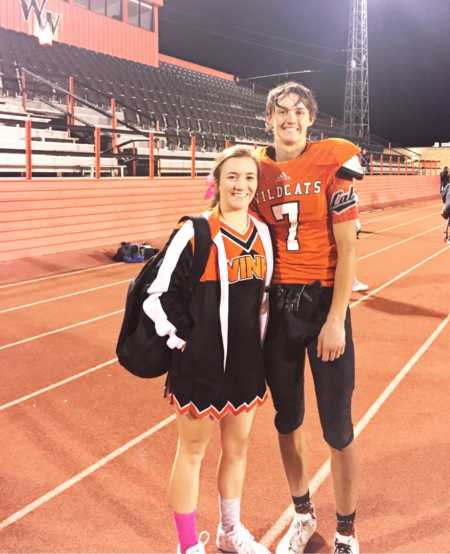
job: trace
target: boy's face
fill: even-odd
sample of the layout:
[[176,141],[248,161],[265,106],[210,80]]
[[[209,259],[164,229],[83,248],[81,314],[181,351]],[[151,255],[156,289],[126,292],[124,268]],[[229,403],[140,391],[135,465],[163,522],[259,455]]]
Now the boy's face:
[[275,144],[279,144],[287,146],[295,146],[297,143],[302,144],[306,139],[307,130],[313,123],[308,109],[298,95],[294,93],[289,93],[277,99],[274,111],[267,117],[267,122],[273,129]]

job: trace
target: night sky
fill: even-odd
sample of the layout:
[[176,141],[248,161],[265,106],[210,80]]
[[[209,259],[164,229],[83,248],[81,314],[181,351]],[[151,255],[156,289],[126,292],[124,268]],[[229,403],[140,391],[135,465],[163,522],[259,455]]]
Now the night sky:
[[[276,73],[311,70],[315,73],[292,76],[314,90],[321,110],[342,119],[345,87],[345,68],[350,0],[165,0],[165,6],[160,12],[160,49],[162,53],[225,71],[243,78]],[[389,140],[395,145],[414,146],[431,146],[436,141],[450,141],[450,0],[368,0],[369,84],[371,133]],[[265,90],[285,79],[276,78],[257,81]]]

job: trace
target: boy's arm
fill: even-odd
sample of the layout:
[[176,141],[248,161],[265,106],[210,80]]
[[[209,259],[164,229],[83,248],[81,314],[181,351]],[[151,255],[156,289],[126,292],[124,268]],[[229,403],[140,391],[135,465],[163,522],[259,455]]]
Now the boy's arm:
[[356,234],[355,219],[333,224],[333,231],[337,249],[337,261],[332,302],[326,321],[319,334],[317,355],[324,361],[332,361],[342,355],[345,349],[346,340],[344,327],[347,308],[349,303],[356,266]]

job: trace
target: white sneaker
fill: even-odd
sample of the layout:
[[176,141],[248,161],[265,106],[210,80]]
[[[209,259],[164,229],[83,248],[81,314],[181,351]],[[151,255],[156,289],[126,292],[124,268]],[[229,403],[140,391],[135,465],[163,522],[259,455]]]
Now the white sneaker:
[[[206,531],[202,531],[199,535],[199,539],[197,544],[192,546],[187,549],[185,554],[206,554],[205,547],[209,540],[210,534]],[[177,550],[177,554],[181,554],[180,545],[178,545]]]
[[337,532],[336,531],[335,538],[335,545],[334,554],[359,554],[360,550],[359,547],[359,543],[356,535],[343,535]]
[[270,551],[256,541],[249,531],[240,523],[235,525],[231,531],[225,532],[220,524],[218,525],[216,544],[219,549],[223,552],[229,553],[246,554],[270,554]]
[[305,514],[295,513],[289,529],[278,544],[276,550],[276,554],[302,554],[304,551],[306,546],[316,529],[317,525],[316,516],[314,510]]
[[369,286],[366,284],[356,279],[353,282],[352,287],[352,291],[354,292],[358,292],[365,291],[369,289]]

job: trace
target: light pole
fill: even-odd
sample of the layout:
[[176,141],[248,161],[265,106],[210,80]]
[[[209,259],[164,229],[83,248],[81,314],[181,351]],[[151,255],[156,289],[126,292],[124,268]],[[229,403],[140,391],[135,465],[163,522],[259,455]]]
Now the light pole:
[[344,129],[346,134],[359,142],[370,143],[369,102],[368,59],[367,7],[367,0],[351,0],[348,36],[344,112]]

